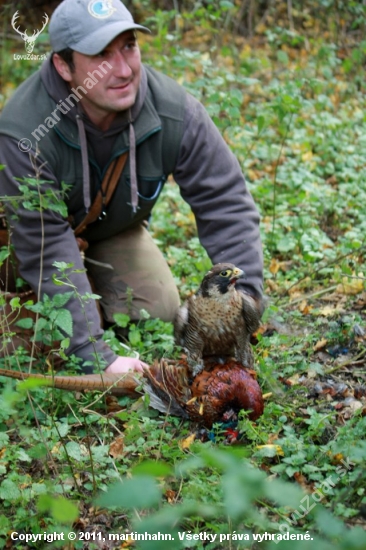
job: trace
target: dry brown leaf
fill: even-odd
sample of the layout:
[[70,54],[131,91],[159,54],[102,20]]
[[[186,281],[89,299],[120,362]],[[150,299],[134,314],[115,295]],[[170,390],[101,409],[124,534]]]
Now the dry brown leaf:
[[356,400],[352,400],[348,405],[351,410],[351,411],[355,413],[357,410],[362,409],[363,405],[360,401]]
[[175,503],[177,494],[176,491],[169,489],[165,491],[165,496],[169,504],[173,504]]
[[287,379],[287,382],[291,385],[295,385],[299,384],[300,374],[297,373]]
[[304,489],[308,491],[309,489],[312,490],[313,484],[312,482],[309,482],[305,476],[299,472],[295,472],[294,474],[294,478],[297,483]]
[[288,289],[288,293],[291,297],[291,299],[293,299],[300,296],[305,293],[304,289],[308,288],[312,288],[312,284],[313,284],[310,277],[306,277],[298,284],[292,286]]
[[[278,284],[276,283],[271,279],[266,279],[265,284],[266,282],[266,287],[268,287],[268,290],[275,292],[279,292],[280,288]],[[267,291],[267,288],[266,289]]]
[[324,338],[320,340],[313,346],[313,351],[317,351],[324,348],[325,347],[327,343],[327,339]]
[[290,302],[292,302],[294,300],[298,300],[303,297],[303,292],[302,292],[298,289],[289,289],[288,292],[290,298]]
[[276,274],[279,271],[281,263],[277,260],[278,259],[272,258],[270,263],[269,270],[272,274]]
[[113,458],[118,458],[123,456],[124,454],[124,436],[119,436],[112,442],[109,448],[109,455]]
[[300,312],[304,315],[308,315],[314,307],[310,306],[306,300],[302,300],[304,301],[300,302],[299,307]]
[[330,450],[327,454],[331,457],[332,460],[330,461],[334,464],[339,464],[343,463],[344,459],[344,455],[342,453],[338,453],[334,455],[333,456]]

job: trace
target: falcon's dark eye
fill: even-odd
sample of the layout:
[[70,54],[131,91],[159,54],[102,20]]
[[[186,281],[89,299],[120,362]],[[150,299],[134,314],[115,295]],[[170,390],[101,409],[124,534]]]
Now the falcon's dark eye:
[[220,276],[225,277],[227,277],[231,275],[232,274],[232,270],[231,270],[227,269],[229,270],[224,270],[220,272]]

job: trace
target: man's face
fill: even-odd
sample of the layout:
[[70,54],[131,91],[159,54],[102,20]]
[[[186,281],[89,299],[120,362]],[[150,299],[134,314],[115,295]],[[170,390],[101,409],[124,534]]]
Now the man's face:
[[[114,39],[101,53],[91,56],[73,52],[74,70],[63,71],[61,75],[69,84],[71,88],[83,87],[87,92],[81,102],[83,108],[93,122],[97,125],[105,126],[102,121],[113,120],[117,112],[129,109],[135,102],[141,79],[141,60],[140,51],[133,31],[126,31]],[[97,70],[103,77],[98,77],[98,73],[94,73],[94,77],[98,80],[90,90],[85,87],[84,81],[91,77],[87,74]],[[106,60],[112,69],[105,62],[103,66],[105,73],[98,67]]]

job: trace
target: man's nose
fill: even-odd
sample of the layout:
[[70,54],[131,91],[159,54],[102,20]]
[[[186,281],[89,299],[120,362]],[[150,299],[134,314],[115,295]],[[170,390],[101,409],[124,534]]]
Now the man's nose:
[[113,63],[113,72],[114,76],[122,78],[128,78],[132,75],[132,70],[127,62],[125,57],[122,52],[116,52],[116,55],[114,56]]

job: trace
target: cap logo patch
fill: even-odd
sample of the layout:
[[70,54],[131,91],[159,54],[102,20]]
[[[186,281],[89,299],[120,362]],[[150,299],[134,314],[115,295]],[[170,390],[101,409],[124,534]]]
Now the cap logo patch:
[[112,0],[92,0],[89,2],[88,9],[89,13],[94,17],[101,19],[107,18],[111,16],[116,9],[112,4]]

